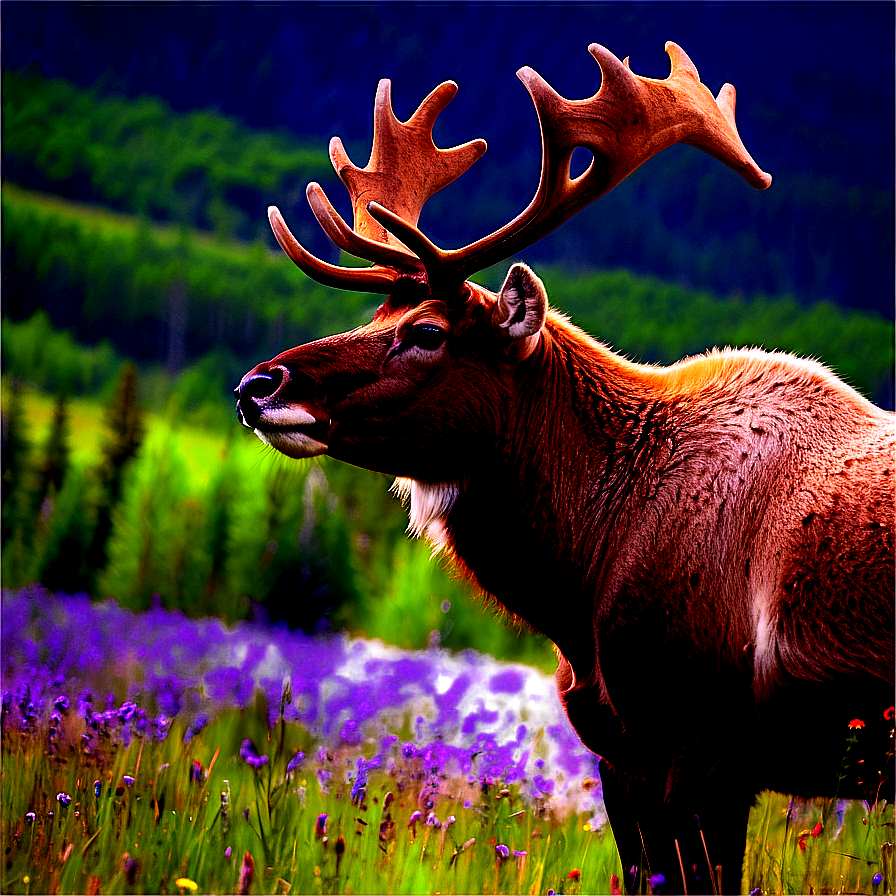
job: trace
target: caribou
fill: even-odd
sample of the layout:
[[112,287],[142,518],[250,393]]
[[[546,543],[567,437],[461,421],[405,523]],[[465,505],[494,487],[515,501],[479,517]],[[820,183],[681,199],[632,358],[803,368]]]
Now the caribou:
[[[417,226],[424,202],[467,170],[487,148],[482,139],[442,150],[432,141],[433,122],[458,91],[454,81],[438,85],[406,122],[395,118],[387,79],[376,90],[372,154],[364,169],[352,164],[338,137],[329,144],[331,162],[351,197],[354,219],[350,227],[315,182],[305,192],[314,215],[336,247],[371,263],[353,268],[321,260],[296,241],[276,206],[267,210],[276,239],[298,268],[321,283],[385,297],[369,324],[288,350],[248,371],[236,391],[239,420],[269,446],[295,459],[324,455],[396,477],[396,490],[409,504],[410,530],[447,551],[485,593],[557,645],[559,697],[583,742],[598,755],[602,790],[627,889],[739,892],[749,810],[763,789],[810,797],[892,797],[892,711],[894,684],[894,416],[874,406],[819,363],[776,352],[724,349],[661,368],[628,360],[587,335],[549,305],[544,285],[527,265],[514,262],[497,294],[467,278],[520,252],[616,185],[653,155],[680,141],[710,153],[760,190],[772,183],[743,146],[735,124],[735,90],[726,83],[715,99],[680,46],[666,44],[672,70],[666,79],[642,78],[600,44],[588,48],[601,69],[600,89],[587,100],[566,100],[528,66],[517,73],[534,102],[542,136],[542,168],[534,199],[513,221],[460,249],[440,249]],[[848,724],[862,718],[866,764],[842,767]],[[574,177],[569,166],[577,146],[591,153],[590,167]]]

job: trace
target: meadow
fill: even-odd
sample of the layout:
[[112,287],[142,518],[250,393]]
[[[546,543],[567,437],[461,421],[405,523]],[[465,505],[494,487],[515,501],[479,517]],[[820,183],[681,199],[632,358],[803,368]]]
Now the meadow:
[[[4,893],[199,892],[274,893],[617,893],[620,868],[602,806],[594,757],[582,748],[561,712],[550,677],[520,664],[502,663],[472,652],[458,656],[434,645],[425,651],[401,651],[380,642],[341,636],[317,638],[278,627],[196,620],[157,607],[138,616],[114,603],[29,589],[4,593],[2,818],[0,825],[5,852],[1,886]],[[752,813],[744,884],[751,893],[890,893],[893,886],[892,806],[831,800],[805,803],[765,793]],[[860,750],[861,726],[844,731],[844,749]],[[652,879],[654,892],[678,892],[674,881]]]

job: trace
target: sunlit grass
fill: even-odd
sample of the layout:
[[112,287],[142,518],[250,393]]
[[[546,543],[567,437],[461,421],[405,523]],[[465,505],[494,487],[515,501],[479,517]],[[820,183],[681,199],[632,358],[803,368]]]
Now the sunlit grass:
[[[445,651],[403,652],[366,642],[318,639],[253,624],[232,628],[160,610],[138,615],[87,598],[8,593],[4,593],[1,838],[6,851],[0,893],[173,892],[196,885],[196,892],[307,893],[609,893],[620,870],[611,831],[606,827],[594,762],[564,724],[547,676],[468,653],[462,662]],[[778,794],[763,794],[750,815],[744,890],[765,893],[891,893],[893,888],[893,805],[831,800],[797,801]]]
[[[243,432],[234,415],[233,430],[227,439],[220,430],[184,421],[176,421],[168,414],[156,410],[145,413],[146,444],[167,444],[184,456],[191,476],[201,485],[207,484],[211,472],[221,461],[222,450],[240,454],[249,468],[267,467],[278,461],[247,431]],[[99,455],[103,441],[107,438],[104,405],[95,398],[70,398],[67,407],[69,417],[70,437],[69,441],[73,462],[80,465],[94,463]],[[22,399],[29,439],[38,446],[44,443],[50,430],[56,400],[54,396],[35,390],[23,390]]]
[[[611,835],[585,830],[585,816],[558,817],[547,807],[522,800],[517,784],[505,789],[500,782],[480,783],[478,778],[438,781],[439,794],[426,789],[431,776],[419,756],[404,758],[398,743],[358,790],[357,750],[318,750],[300,725],[287,724],[268,732],[261,718],[249,711],[228,713],[185,744],[183,727],[175,722],[164,741],[140,738],[126,746],[98,735],[87,747],[73,721],[55,734],[58,751],[49,755],[46,730],[4,734],[2,839],[9,847],[2,883],[3,893],[108,892],[179,892],[175,882],[180,877],[196,882],[198,892],[383,893],[568,892],[606,890],[618,864]],[[250,733],[268,762],[254,770],[239,755],[239,744]],[[285,766],[299,748],[313,756],[288,775]]]

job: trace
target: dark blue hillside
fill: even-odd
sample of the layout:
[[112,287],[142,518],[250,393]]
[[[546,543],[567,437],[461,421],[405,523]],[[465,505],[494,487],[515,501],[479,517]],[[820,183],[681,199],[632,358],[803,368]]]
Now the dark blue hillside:
[[[260,128],[284,127],[322,142],[339,133],[359,165],[366,161],[371,129],[371,108],[377,78],[392,77],[398,117],[407,116],[425,93],[446,77],[459,81],[461,93],[440,121],[435,135],[442,146],[485,136],[491,149],[469,174],[431,202],[422,222],[437,241],[456,246],[499,226],[524,206],[538,177],[538,129],[530,101],[513,72],[530,64],[566,96],[581,98],[597,90],[600,73],[585,48],[594,40],[631,59],[637,73],[661,78],[669,71],[662,43],[671,38],[686,48],[714,93],[726,79],[738,88],[738,122],[745,144],[776,180],[770,192],[757,195],[718,163],[689,148],[676,148],[646,166],[619,189],[527,253],[530,261],[558,260],[572,267],[626,267],[720,293],[792,293],[802,302],[827,299],[893,316],[893,3],[551,4],[138,4],[26,4],[6,1],[2,7],[4,69],[35,66],[47,76],[63,76],[85,86],[101,79],[107,91],[160,95],[176,110],[212,107]],[[290,208],[289,217],[309,212]]]

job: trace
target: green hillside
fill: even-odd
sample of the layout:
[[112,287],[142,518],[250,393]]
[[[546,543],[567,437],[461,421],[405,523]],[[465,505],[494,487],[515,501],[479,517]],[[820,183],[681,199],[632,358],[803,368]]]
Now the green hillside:
[[[106,340],[121,354],[143,362],[163,364],[174,375],[214,351],[224,394],[248,367],[292,345],[354,326],[366,320],[378,302],[377,297],[332,291],[309,280],[277,249],[218,238],[183,227],[154,224],[146,220],[5,185],[3,191],[4,314],[20,321],[43,309],[55,326],[67,329],[84,345]],[[874,313],[843,310],[828,302],[805,307],[790,297],[720,297],[622,271],[570,275],[557,268],[540,269],[554,303],[590,332],[628,356],[665,364],[715,346],[762,345],[822,359],[867,396],[884,404],[892,402],[893,325]],[[488,284],[497,285],[506,266],[501,264],[481,277]]]

